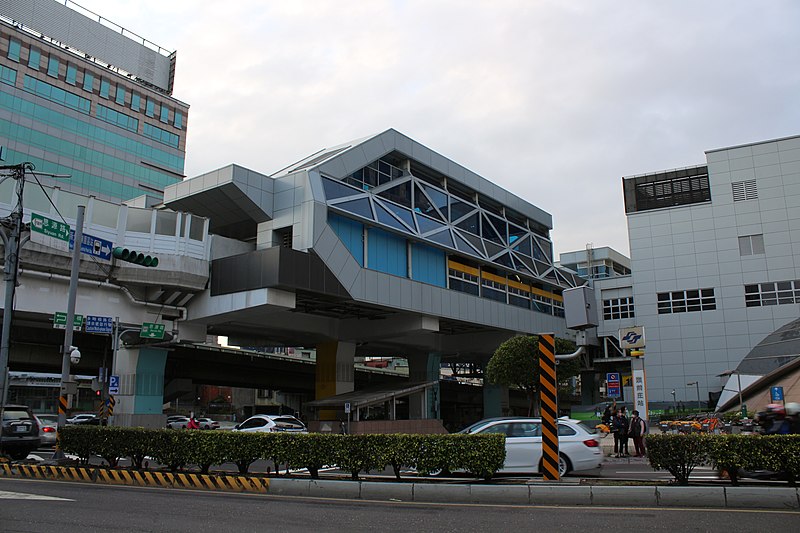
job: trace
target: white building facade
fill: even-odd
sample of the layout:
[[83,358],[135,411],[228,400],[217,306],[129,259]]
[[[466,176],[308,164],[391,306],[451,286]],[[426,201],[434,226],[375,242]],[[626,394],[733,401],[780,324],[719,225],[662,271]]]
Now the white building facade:
[[[645,326],[648,393],[651,402],[695,402],[698,390],[686,384],[698,381],[700,399],[715,404],[721,391],[723,400],[737,394],[738,378],[718,377],[729,370],[736,369],[751,350],[773,332],[800,316],[800,136],[707,151],[705,165],[622,178],[628,219],[632,277],[632,295],[636,311],[623,324]],[[778,357],[771,361],[766,359],[741,371],[741,383],[743,387],[780,365]]]

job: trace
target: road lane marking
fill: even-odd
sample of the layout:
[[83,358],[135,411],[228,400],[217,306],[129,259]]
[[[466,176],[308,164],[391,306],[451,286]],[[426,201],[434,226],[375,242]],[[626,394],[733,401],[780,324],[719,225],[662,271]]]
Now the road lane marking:
[[62,501],[75,501],[75,500],[57,497],[33,494],[5,491],[0,491],[0,499],[25,500],[39,500]]

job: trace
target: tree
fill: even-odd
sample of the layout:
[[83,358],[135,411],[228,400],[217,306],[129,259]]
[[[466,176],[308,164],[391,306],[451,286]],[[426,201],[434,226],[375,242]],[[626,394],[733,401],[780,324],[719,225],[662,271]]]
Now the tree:
[[[487,366],[486,377],[490,383],[505,386],[514,387],[525,392],[529,400],[528,416],[539,411],[538,406],[539,378],[539,357],[538,336],[516,336],[502,343],[494,353]],[[567,387],[569,379],[577,375],[581,368],[581,358],[558,361],[557,376],[559,388]],[[556,354],[571,353],[575,351],[575,344],[570,341],[556,338],[555,342]]]

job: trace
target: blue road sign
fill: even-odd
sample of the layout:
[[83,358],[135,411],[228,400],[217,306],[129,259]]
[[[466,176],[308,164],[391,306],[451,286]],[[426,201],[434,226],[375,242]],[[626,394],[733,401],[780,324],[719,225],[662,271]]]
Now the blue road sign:
[[[82,236],[81,251],[82,253],[110,261],[113,247],[113,242],[85,233]],[[75,232],[74,230],[70,230],[69,247],[71,251],[74,248]]]
[[782,386],[775,386],[771,388],[771,401],[775,402],[784,400],[784,392]]
[[119,394],[119,375],[111,375],[109,381],[109,394],[114,395]]
[[619,398],[621,395],[621,390],[620,375],[617,371],[613,373],[607,373],[607,396],[611,398]]
[[113,330],[113,317],[87,315],[85,321],[85,330],[87,333],[104,334],[112,334]]

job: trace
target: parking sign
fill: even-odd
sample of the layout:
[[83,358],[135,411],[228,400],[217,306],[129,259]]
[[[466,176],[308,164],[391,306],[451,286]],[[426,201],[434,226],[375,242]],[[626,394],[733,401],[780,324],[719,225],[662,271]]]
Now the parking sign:
[[109,394],[114,395],[119,394],[119,375],[111,375],[109,381]]

